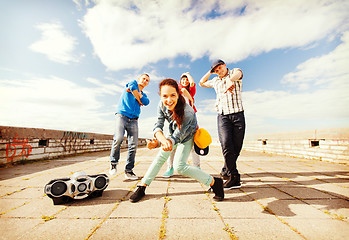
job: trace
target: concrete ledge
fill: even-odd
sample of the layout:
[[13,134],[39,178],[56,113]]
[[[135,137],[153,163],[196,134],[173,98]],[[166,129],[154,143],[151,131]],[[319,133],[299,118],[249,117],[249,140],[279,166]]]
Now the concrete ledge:
[[263,152],[272,154],[289,156],[293,157],[318,160],[323,160],[344,163],[349,163],[349,128],[340,128],[338,129],[325,129],[309,131],[272,134],[267,134],[251,135],[246,137],[244,143],[244,150]]
[[[85,132],[78,132],[54,130],[35,128],[24,128],[18,127],[0,126],[0,165],[5,165],[14,163],[19,161],[36,160],[50,159],[69,156],[89,152],[93,152],[110,150],[113,139],[113,135],[100,134]],[[145,139],[139,139],[139,146],[146,144]],[[121,148],[127,147],[127,139],[125,138]]]

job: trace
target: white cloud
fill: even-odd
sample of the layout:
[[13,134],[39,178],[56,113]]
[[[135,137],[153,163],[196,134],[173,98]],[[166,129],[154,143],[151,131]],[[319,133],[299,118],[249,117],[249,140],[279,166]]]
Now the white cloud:
[[[249,91],[243,92],[243,98],[247,127],[247,133],[259,133],[282,132],[296,131],[323,128],[334,128],[347,127],[349,122],[349,112],[348,108],[349,104],[349,71],[348,67],[349,61],[349,32],[344,32],[342,39],[342,43],[334,50],[326,55],[309,59],[296,67],[295,71],[285,75],[282,82],[290,86],[289,91]],[[210,127],[214,121],[212,116],[215,103],[215,99],[208,99],[196,103],[199,112],[205,116],[198,115],[199,120],[207,122],[206,126]],[[293,91],[295,87],[306,91]],[[308,86],[308,89],[303,89],[304,84]]]
[[45,79],[39,78],[34,78],[24,81],[0,80],[0,88],[3,92],[0,96],[0,101],[4,103],[0,105],[0,110],[1,114],[0,121],[0,125],[57,129],[61,129],[75,131],[81,131],[101,133],[112,133],[114,124],[113,121],[113,113],[110,112],[106,113],[99,111],[104,104],[97,99],[100,94],[99,89],[82,87],[68,80],[55,77],[50,77]]
[[348,29],[348,15],[349,5],[348,1],[329,1],[317,0],[305,1],[301,0],[279,1],[274,0],[266,1],[258,1],[254,0],[246,1],[178,1],[174,0],[145,2],[137,1],[100,0],[94,7],[90,8],[80,23],[86,34],[90,39],[96,54],[107,68],[111,70],[118,70],[128,68],[139,68],[164,59],[172,59],[180,55],[187,55],[194,59],[200,58],[206,55],[212,58],[221,58],[229,62],[234,62],[275,49],[306,46],[326,36],[330,37],[344,29]]
[[67,64],[71,62],[78,62],[78,57],[74,56],[73,52],[74,52],[75,47],[78,43],[76,39],[68,34],[63,28],[62,24],[59,21],[54,23],[46,23],[38,25],[37,27],[41,32],[41,39],[32,44],[29,48],[35,52],[41,53],[45,55],[52,61],[64,64]]
[[[339,89],[319,89],[311,93],[293,93],[282,91],[263,91],[259,92],[253,91],[247,91],[243,93],[243,98],[246,122],[246,134],[281,132],[298,131],[322,128],[336,128],[347,127],[349,122],[349,113],[348,109],[349,101],[349,83],[335,84]],[[213,137],[217,137],[217,125],[216,121],[217,115],[214,109],[215,99],[209,99],[197,103],[198,114],[197,115],[200,126],[208,130]]]
[[76,5],[78,10],[81,10],[83,6],[89,6],[90,4],[89,0],[72,0]]
[[96,79],[92,78],[87,78],[87,81],[99,87],[94,90],[100,94],[106,94],[115,95],[115,93],[121,93],[123,90],[124,86],[120,86],[115,84],[107,84],[103,83],[100,81]]
[[[349,1],[298,0],[290,1],[257,1],[252,0],[242,1],[207,0],[191,1],[158,1],[100,0],[96,1],[80,0],[73,0],[79,8],[95,3],[80,22],[81,26],[91,41],[95,53],[109,70],[134,69],[123,73],[122,81],[111,79],[107,84],[101,79],[87,78],[90,88],[82,86],[66,79],[51,77],[44,79],[31,77],[24,81],[0,80],[0,101],[6,104],[0,104],[0,124],[91,132],[112,133],[114,125],[113,111],[104,110],[106,105],[100,98],[106,98],[121,92],[124,83],[139,76],[142,67],[147,66],[150,70],[151,84],[165,78],[151,64],[167,58],[174,67],[179,64],[173,59],[182,55],[194,59],[206,57],[223,59],[228,63],[242,60],[247,57],[280,48],[309,47],[316,45],[316,41],[326,38],[332,41],[337,34],[348,28]],[[243,93],[248,132],[265,132],[294,130],[298,127],[305,129],[348,124],[349,114],[347,107],[349,103],[349,73],[347,69],[348,61],[349,33],[345,32],[342,38],[343,43],[329,54],[310,59],[301,64],[292,72],[285,75],[281,82],[289,86],[289,91],[249,91]],[[52,61],[66,64],[79,61],[74,54],[78,41],[67,32],[60,22],[42,24],[37,26],[42,34],[40,39],[30,46],[31,50],[44,54]],[[215,136],[217,132],[214,99],[201,100],[196,102],[199,124]],[[150,137],[156,119],[141,117],[139,123],[141,137]],[[144,107],[144,113],[151,111]]]
[[[282,82],[284,83],[288,83],[301,89],[308,89],[312,86],[324,86],[326,85],[330,87],[339,83],[343,84],[348,81],[349,77],[349,72],[348,68],[349,62],[349,30],[343,34],[341,39],[343,43],[338,46],[335,50],[328,54],[320,57],[312,58],[301,64],[297,66],[297,71],[288,74],[283,77]],[[337,88],[340,86],[335,86],[332,88]]]

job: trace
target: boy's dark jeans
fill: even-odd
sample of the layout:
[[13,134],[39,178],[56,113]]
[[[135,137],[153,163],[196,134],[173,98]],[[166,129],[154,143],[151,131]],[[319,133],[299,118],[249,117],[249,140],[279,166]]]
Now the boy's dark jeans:
[[239,174],[236,163],[238,157],[242,148],[245,131],[245,122],[244,111],[236,113],[225,115],[218,114],[217,118],[218,132],[220,142],[225,162],[221,172],[222,175],[235,175]]

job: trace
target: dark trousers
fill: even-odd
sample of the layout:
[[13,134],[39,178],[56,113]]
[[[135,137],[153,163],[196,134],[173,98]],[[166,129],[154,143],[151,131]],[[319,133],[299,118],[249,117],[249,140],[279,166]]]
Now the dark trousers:
[[218,115],[217,117],[218,133],[225,162],[221,172],[222,175],[238,175],[239,173],[237,169],[237,165],[236,162],[242,148],[245,131],[245,121],[244,112],[235,113],[226,115]]

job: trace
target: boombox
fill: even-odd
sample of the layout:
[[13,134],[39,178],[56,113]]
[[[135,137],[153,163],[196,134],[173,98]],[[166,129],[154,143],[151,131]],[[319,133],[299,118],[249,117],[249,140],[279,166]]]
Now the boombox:
[[109,179],[106,174],[88,175],[82,171],[76,173],[71,177],[56,179],[51,180],[48,184],[45,185],[44,190],[45,194],[53,200],[54,205],[66,203],[74,199],[81,199],[89,197],[98,197],[102,196],[103,191],[106,189],[109,183]]

